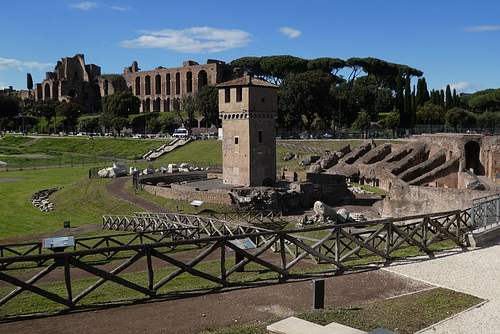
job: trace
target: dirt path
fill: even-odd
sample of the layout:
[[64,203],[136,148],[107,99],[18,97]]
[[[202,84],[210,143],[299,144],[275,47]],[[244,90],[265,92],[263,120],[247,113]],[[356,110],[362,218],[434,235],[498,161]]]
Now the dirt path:
[[[311,280],[320,276],[311,276],[300,279],[292,280],[277,285],[277,280],[267,281],[236,288],[229,288],[216,291],[200,291],[159,299],[110,305],[100,308],[78,310],[62,315],[35,316],[25,319],[17,319],[12,322],[0,323],[0,331],[6,333],[66,333],[70,332],[91,334],[98,333],[116,334],[129,333],[198,333],[210,328],[218,328],[264,321],[276,316],[283,317],[290,316],[297,312],[311,310],[313,303],[313,286]],[[357,304],[361,302],[390,297],[429,288],[430,285],[380,270],[368,269],[340,274],[331,272],[322,276],[325,280],[325,307],[337,307]]]
[[106,186],[108,192],[116,197],[126,201],[134,205],[138,206],[142,208],[146,211],[157,213],[167,213],[171,212],[171,211],[162,206],[138,196],[134,195],[130,193],[124,189],[125,182],[126,183],[132,179],[132,176],[128,176],[112,179]]

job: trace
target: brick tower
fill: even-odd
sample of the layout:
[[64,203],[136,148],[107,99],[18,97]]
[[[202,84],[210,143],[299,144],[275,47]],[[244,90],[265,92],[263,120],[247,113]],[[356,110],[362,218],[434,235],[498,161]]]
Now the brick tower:
[[277,92],[278,86],[257,78],[248,75],[217,85],[219,92],[219,116],[222,121],[223,143],[223,183],[241,186],[273,186],[276,178],[276,159],[275,120],[277,116]]

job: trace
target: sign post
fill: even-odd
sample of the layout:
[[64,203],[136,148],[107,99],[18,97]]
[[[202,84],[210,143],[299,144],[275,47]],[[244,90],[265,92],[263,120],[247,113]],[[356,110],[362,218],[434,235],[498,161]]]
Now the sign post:
[[202,205],[204,202],[199,200],[195,200],[191,202],[190,205],[193,205],[195,208],[195,213],[197,216],[198,212],[198,207]]

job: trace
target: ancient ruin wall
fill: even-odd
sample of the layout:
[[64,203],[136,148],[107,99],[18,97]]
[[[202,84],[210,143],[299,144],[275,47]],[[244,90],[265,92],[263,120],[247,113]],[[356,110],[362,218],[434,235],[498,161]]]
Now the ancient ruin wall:
[[419,214],[441,212],[453,210],[460,210],[470,208],[472,199],[495,194],[495,192],[488,192],[472,190],[411,186],[398,184],[392,186],[386,197],[380,204],[380,212],[384,215],[388,215],[394,217],[400,217]]

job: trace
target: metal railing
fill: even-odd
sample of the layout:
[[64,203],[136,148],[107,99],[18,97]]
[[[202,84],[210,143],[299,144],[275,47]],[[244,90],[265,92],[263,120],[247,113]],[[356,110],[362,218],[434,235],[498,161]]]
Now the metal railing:
[[499,194],[491,195],[479,198],[473,199],[471,202],[471,230],[477,229],[483,227],[483,228],[494,224],[498,224],[500,220],[500,192]]

